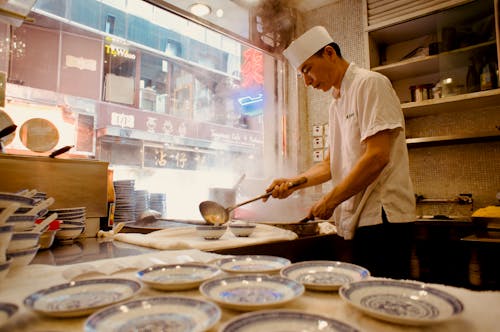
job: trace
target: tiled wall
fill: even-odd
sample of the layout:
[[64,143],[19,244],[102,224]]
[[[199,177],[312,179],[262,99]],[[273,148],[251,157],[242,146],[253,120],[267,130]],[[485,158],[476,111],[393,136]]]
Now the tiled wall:
[[[414,184],[415,193],[429,198],[448,199],[463,193],[472,193],[474,201],[473,209],[498,203],[495,196],[500,189],[500,142],[496,141],[478,143],[470,143],[425,147],[413,147],[409,148],[411,178]],[[299,34],[315,25],[324,25],[341,48],[344,58],[364,67],[363,16],[362,0],[341,0],[332,4],[308,12],[300,17],[296,32]],[[499,107],[485,111],[459,110],[455,112],[416,118],[407,119],[407,136],[417,137],[464,134],[480,131],[494,131],[496,126],[500,126],[500,104]],[[295,151],[300,155],[297,166],[299,170],[304,170],[312,165],[312,129],[314,125],[327,123],[328,119],[327,111],[331,98],[330,94],[308,88],[301,88],[302,81],[295,82],[290,74],[290,81],[300,86],[297,90],[292,87],[289,97],[291,99],[299,97],[298,107],[300,111],[298,129],[301,139],[293,144],[298,144]],[[456,204],[441,204],[437,206],[427,205],[419,206],[418,212],[425,215],[431,214],[466,215],[471,213],[470,206],[460,206]],[[321,189],[315,189],[308,192],[312,200],[330,188],[326,185]],[[300,98],[305,98],[305,102],[301,103]]]

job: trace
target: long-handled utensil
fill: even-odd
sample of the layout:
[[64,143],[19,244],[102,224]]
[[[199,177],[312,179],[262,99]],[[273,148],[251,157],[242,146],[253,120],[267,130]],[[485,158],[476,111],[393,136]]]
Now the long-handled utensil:
[[[273,193],[267,192],[264,194],[227,208],[224,207],[218,203],[213,201],[204,201],[200,203],[199,208],[201,214],[204,220],[209,223],[216,224],[223,224],[229,220],[229,213],[233,210],[239,207],[252,202],[268,197]],[[295,181],[289,183],[289,188],[292,188],[298,186],[307,182],[307,178],[303,177]]]

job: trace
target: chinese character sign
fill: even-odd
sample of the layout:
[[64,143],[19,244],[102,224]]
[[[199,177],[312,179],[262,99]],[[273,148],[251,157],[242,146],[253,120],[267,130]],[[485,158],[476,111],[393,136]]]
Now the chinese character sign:
[[246,88],[251,87],[257,85],[261,85],[264,83],[264,79],[263,75],[264,71],[264,58],[262,52],[258,51],[254,49],[250,48],[243,52],[244,62],[242,68],[242,80],[241,87]]

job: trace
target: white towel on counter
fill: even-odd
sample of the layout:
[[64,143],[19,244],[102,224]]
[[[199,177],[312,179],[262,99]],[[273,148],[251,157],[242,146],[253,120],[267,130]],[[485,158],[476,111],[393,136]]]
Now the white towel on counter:
[[254,232],[248,237],[237,237],[228,229],[222,237],[217,240],[205,240],[198,235],[195,227],[181,227],[171,228],[155,231],[147,234],[133,233],[118,233],[113,236],[113,240],[156,249],[165,250],[195,249],[204,250],[216,250],[281,241],[294,240],[298,238],[297,234],[291,231],[268,225],[257,224]]

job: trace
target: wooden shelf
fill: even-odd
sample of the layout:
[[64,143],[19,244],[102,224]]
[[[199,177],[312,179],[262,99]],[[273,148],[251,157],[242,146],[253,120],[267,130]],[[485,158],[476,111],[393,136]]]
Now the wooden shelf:
[[475,134],[461,135],[436,136],[432,137],[412,138],[406,139],[406,141],[408,148],[413,147],[444,145],[465,143],[469,143],[484,142],[491,141],[500,140],[500,131],[493,132],[488,132]]
[[395,81],[407,78],[426,75],[429,74],[439,72],[445,68],[440,68],[440,66],[444,66],[444,61],[439,60],[447,56],[459,56],[480,48],[486,47],[491,45],[495,45],[495,40],[486,42],[442,53],[436,55],[415,57],[402,61],[372,68],[372,70],[380,73],[388,77],[391,81]]
[[500,104],[500,89],[492,89],[494,90],[489,90],[441,98],[425,100],[420,102],[413,102],[402,104],[403,114],[408,118],[442,113],[468,109],[477,111],[478,110],[493,107],[498,107]]

